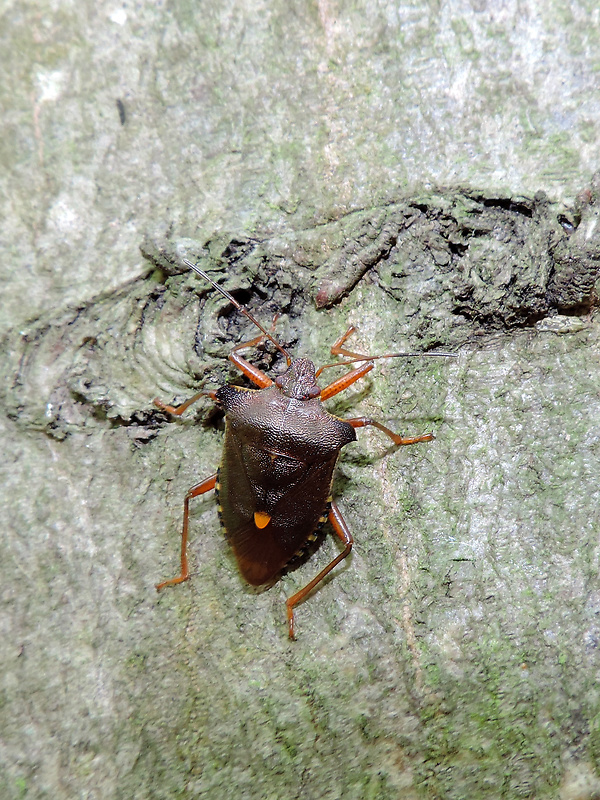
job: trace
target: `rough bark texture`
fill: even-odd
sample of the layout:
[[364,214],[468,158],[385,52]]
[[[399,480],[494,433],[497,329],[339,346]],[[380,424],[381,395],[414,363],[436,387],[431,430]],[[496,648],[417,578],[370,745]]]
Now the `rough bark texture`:
[[[3,15],[2,259],[3,289],[0,405],[3,448],[0,769],[1,798],[364,798],[592,798],[600,796],[598,475],[600,471],[597,298],[600,186],[592,177],[600,111],[593,87],[600,54],[597,10],[551,3],[544,8],[478,3],[468,7],[323,3],[171,4],[163,7],[9,5]],[[405,349],[455,351],[459,358],[380,361],[369,378],[328,405],[339,416],[371,415],[407,435],[433,430],[437,441],[395,451],[376,431],[359,431],[359,443],[345,448],[333,488],[357,543],[351,557],[297,611],[298,642],[286,638],[284,602],[338,551],[330,538],[308,561],[265,592],[251,591],[238,576],[210,499],[196,501],[192,515],[192,581],[157,595],[153,583],[176,572],[182,500],[187,488],[216,470],[223,423],[204,400],[175,423],[152,406],[153,396],[172,402],[236,377],[226,358],[233,345],[249,336],[250,325],[182,266],[182,256],[196,259],[266,323],[279,310],[278,337],[295,353],[328,362],[328,347],[349,324],[357,325],[356,347],[376,353]],[[282,365],[268,346],[253,360],[275,374]]]

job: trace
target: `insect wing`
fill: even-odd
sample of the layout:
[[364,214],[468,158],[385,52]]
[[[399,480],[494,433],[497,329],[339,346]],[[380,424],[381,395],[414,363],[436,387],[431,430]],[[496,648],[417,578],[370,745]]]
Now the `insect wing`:
[[304,545],[320,523],[326,509],[337,453],[309,464],[241,442],[229,434],[226,438],[223,460],[219,474],[219,498],[221,519],[243,576],[251,585],[260,586],[272,580]]

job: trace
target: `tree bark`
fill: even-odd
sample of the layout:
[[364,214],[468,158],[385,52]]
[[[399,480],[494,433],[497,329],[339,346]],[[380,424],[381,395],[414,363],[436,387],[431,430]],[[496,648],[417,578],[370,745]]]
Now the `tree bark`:
[[[2,350],[2,600],[0,794],[3,798],[386,798],[595,797],[598,793],[598,548],[599,400],[597,373],[598,187],[589,142],[600,116],[591,78],[598,63],[597,30],[577,8],[524,18],[508,6],[502,19],[484,5],[450,18],[445,6],[395,10],[384,4],[352,8],[321,1],[316,6],[281,4],[100,10],[83,2],[68,22],[49,9],[6,12],[11,45],[4,57],[14,90],[5,115]],[[190,526],[191,581],[157,594],[153,585],[177,573],[183,496],[219,466],[223,421],[205,398],[176,422],[154,407],[239,378],[226,358],[234,345],[256,334],[250,323],[183,266],[183,256],[196,260],[267,325],[278,312],[277,337],[294,354],[327,364],[330,344],[352,323],[358,328],[351,348],[370,353],[453,351],[457,359],[382,359],[366,379],[327,404],[340,417],[370,416],[408,437],[433,430],[436,440],[396,450],[372,428],[342,452],[333,492],[356,541],[351,555],[297,610],[297,642],[287,640],[284,600],[307,583],[340,549],[331,535],[308,560],[266,591],[251,590],[239,576],[210,497],[193,502]],[[283,369],[276,350],[266,345],[251,360],[273,376]],[[538,62],[553,43],[552,63]]]

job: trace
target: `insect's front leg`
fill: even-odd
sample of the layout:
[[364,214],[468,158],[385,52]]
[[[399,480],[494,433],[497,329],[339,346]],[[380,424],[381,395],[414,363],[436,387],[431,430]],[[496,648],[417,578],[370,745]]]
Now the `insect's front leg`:
[[348,338],[357,330],[355,326],[350,326],[345,333],[341,335],[331,347],[330,351],[332,355],[340,355],[352,358],[366,358],[367,356],[353,351],[347,350],[343,345]]
[[355,369],[354,369],[337,379],[327,386],[322,389],[319,397],[323,401],[328,399],[343,391],[351,385],[362,378],[365,375],[372,370],[374,366],[373,362],[368,362]]
[[[238,351],[260,345],[266,338],[264,333],[252,339],[241,343],[234,347],[229,356],[229,360],[245,375],[256,385],[262,388],[267,388],[273,384],[273,381],[262,371],[253,365],[240,355]],[[270,331],[274,331],[279,314],[275,314]]]
[[240,344],[229,354],[229,360],[245,375],[256,385],[262,388],[267,388],[274,383],[264,372],[253,365],[236,352],[239,349],[251,346],[259,343],[265,338],[261,336],[252,341]]
[[181,572],[179,576],[162,582],[156,585],[156,590],[159,591],[165,587],[171,585],[175,585],[189,579],[189,573],[187,554],[188,528],[189,516],[189,500],[214,489],[216,484],[217,475],[215,474],[191,488],[187,493],[184,500],[184,508],[181,547]]

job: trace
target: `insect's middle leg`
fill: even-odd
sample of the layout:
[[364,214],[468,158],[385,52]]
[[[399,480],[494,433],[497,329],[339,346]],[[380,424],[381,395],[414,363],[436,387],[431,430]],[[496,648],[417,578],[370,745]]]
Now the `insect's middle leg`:
[[299,591],[289,598],[286,602],[289,633],[289,638],[295,640],[294,621],[294,606],[300,602],[318,585],[335,566],[348,556],[352,548],[353,540],[351,533],[336,504],[332,501],[328,518],[336,534],[344,545],[344,550],[325,567],[318,575]]
[[408,445],[421,442],[431,441],[435,439],[433,433],[429,433],[414,437],[403,437],[395,433],[390,429],[378,422],[367,417],[361,417],[344,420],[354,428],[359,428],[369,426],[374,426],[391,438],[396,445]]
[[[406,445],[433,440],[436,437],[431,433],[415,437],[403,437],[395,433],[390,429],[378,422],[367,417],[361,417],[344,420],[355,428],[370,426],[374,426],[391,438],[396,445]],[[373,362],[367,362],[360,367],[349,372],[339,378],[321,390],[320,399],[326,400],[344,390],[354,383],[359,380],[373,368]],[[354,329],[350,329],[341,340],[343,340]]]
[[174,585],[189,579],[189,570],[187,556],[188,526],[189,520],[189,503],[190,499],[205,493],[215,488],[217,475],[215,474],[191,488],[187,493],[184,500],[184,508],[181,547],[181,571],[179,576],[162,582],[156,585],[156,590],[159,591],[165,587],[170,585]]
[[164,403],[157,398],[154,398],[153,403],[161,410],[175,416],[178,416],[182,414],[194,403],[199,399],[206,396],[211,398],[215,402],[217,401],[216,392],[214,391],[210,391],[206,392],[199,392],[178,406],[172,406]]

